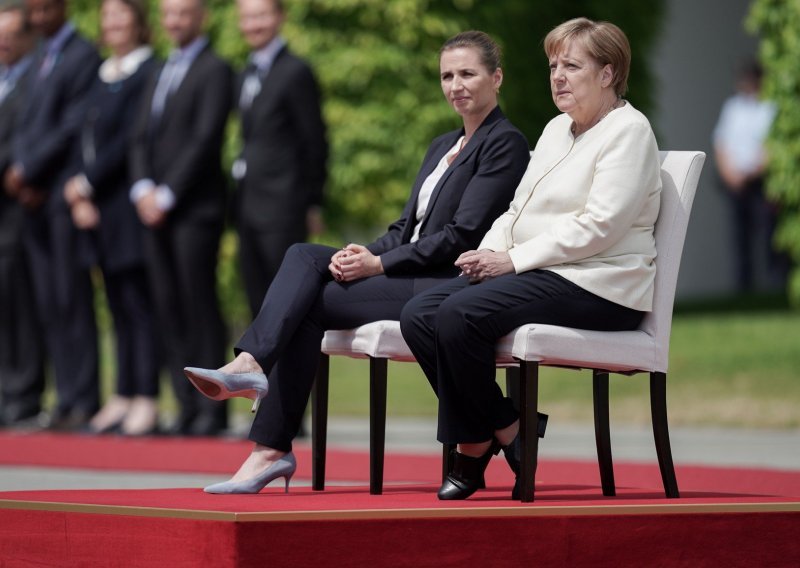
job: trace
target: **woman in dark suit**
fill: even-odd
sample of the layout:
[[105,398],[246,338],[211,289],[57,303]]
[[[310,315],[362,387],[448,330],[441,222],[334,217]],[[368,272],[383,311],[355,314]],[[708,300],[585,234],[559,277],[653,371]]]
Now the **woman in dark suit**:
[[91,91],[80,143],[75,156],[77,174],[67,181],[64,191],[75,225],[82,230],[83,262],[99,265],[102,269],[109,306],[113,316],[117,343],[117,392],[91,420],[90,428],[98,433],[118,428],[125,434],[138,435],[153,432],[157,426],[158,372],[151,305],[147,287],[142,248],[142,228],[128,195],[129,181],[127,159],[132,124],[144,85],[154,67],[152,51],[148,44],[147,3],[142,0],[103,0],[101,7],[101,28],[103,41],[113,54],[102,65]]
[[269,393],[255,419],[249,438],[257,445],[232,480],[205,488],[210,493],[254,493],[281,476],[287,485],[296,467],[291,443],[299,427],[314,378],[322,336],[327,329],[346,329],[382,319],[397,319],[405,303],[416,294],[456,274],[453,263],[460,253],[475,246],[497,216],[505,209],[529,161],[527,139],[504,117],[497,104],[497,94],[503,77],[497,45],[483,32],[465,32],[447,40],[440,53],[441,87],[446,98],[463,120],[463,128],[436,138],[428,150],[401,218],[390,226],[388,232],[368,246],[351,244],[341,249],[309,244],[292,245],[265,297],[260,312],[236,346],[237,359],[217,371],[187,367],[186,375],[205,396],[218,399],[239,396],[255,399],[256,405],[266,394],[268,384],[264,372],[270,372]]

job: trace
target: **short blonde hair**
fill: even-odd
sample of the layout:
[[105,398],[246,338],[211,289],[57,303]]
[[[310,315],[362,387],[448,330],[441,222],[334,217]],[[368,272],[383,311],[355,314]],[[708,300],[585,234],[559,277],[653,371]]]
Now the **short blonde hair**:
[[623,31],[614,24],[602,21],[597,22],[584,18],[576,18],[561,24],[549,32],[544,41],[544,49],[548,58],[554,57],[564,48],[567,43],[578,41],[601,66],[611,65],[614,74],[612,85],[618,97],[622,97],[627,91],[627,83],[630,69],[631,51],[629,42]]

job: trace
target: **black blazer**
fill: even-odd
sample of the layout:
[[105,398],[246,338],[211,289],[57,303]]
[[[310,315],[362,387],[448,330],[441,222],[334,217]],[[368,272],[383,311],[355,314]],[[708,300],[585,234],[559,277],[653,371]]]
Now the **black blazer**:
[[105,83],[97,77],[88,96],[87,109],[81,132],[80,141],[74,148],[74,173],[83,173],[94,189],[93,200],[100,211],[101,221],[98,229],[84,233],[83,261],[89,264],[99,262],[105,271],[114,272],[143,263],[142,238],[142,226],[129,196],[131,181],[128,168],[128,155],[133,133],[133,127],[145,85],[149,82],[157,63],[151,58],[141,64],[135,73],[126,79],[112,83]]
[[412,192],[400,218],[390,226],[385,234],[367,247],[373,254],[380,255],[386,275],[414,275],[423,274],[439,277],[452,277],[459,273],[453,263],[460,254],[477,246],[496,218],[506,210],[527,167],[530,158],[527,140],[505,117],[497,106],[487,117],[447,170],[432,193],[420,231],[420,238],[414,243],[410,242],[416,223],[417,198],[423,182],[436,167],[440,160],[464,133],[463,129],[445,134],[435,139],[429,148],[413,186]]
[[[321,205],[327,170],[328,147],[324,123],[321,114],[319,88],[309,66],[284,47],[277,55],[266,77],[262,77],[262,88],[248,109],[241,112],[242,134],[244,145],[241,157],[247,164],[247,173],[240,182],[237,200],[237,218],[250,226],[275,230],[295,230],[298,224],[304,225],[306,212],[311,205]],[[238,77],[234,103],[238,106],[245,72]]]
[[41,80],[37,74],[44,56],[42,47],[38,53],[28,79],[28,103],[20,116],[14,146],[14,159],[23,165],[25,181],[38,189],[50,191],[53,197],[48,202],[54,207],[66,208],[61,188],[68,175],[68,167],[73,147],[77,142],[86,107],[86,96],[95,78],[101,60],[94,47],[77,33],[73,33],[68,39],[48,76]]
[[225,211],[226,180],[221,167],[221,152],[233,88],[233,76],[230,66],[214,54],[210,46],[206,46],[191,65],[178,88],[167,100],[161,118],[154,119],[151,112],[152,100],[159,74],[155,72],[146,86],[138,114],[130,156],[131,177],[134,182],[143,179],[151,179],[158,185],[167,184],[175,194],[176,204],[168,215],[167,222],[198,221],[222,222]]
[[[6,96],[0,104],[0,176],[3,176],[13,160],[13,140],[15,129],[20,113],[24,108],[27,90],[27,80],[33,66],[32,64],[26,73],[19,77],[15,86]],[[5,191],[0,188],[0,253],[7,251],[16,251],[20,242],[22,226],[24,219],[24,210],[17,202],[6,195]]]

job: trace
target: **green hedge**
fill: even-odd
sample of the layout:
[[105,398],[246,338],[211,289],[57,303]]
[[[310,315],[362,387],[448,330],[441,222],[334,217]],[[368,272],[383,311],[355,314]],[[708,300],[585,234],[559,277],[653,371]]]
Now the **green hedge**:
[[800,32],[800,3],[781,0],[754,0],[747,22],[748,30],[761,35],[760,59],[765,71],[763,87],[765,95],[777,104],[777,115],[767,142],[768,159],[767,192],[781,207],[779,224],[775,237],[777,247],[788,252],[795,266],[789,279],[789,295],[794,306],[800,305],[800,219],[800,104]]

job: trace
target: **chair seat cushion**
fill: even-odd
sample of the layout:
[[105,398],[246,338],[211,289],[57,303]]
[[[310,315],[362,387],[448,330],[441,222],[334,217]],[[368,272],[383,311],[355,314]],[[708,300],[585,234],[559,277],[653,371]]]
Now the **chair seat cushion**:
[[[641,330],[618,332],[602,332],[539,324],[528,324],[518,328],[498,341],[496,361],[499,366],[515,364],[517,359],[538,362],[545,365],[603,369],[614,372],[643,371],[667,371],[656,367],[656,347],[654,338]],[[414,362],[415,358],[403,338],[398,321],[382,320],[363,325],[355,329],[327,331],[322,342],[322,353],[359,358],[384,358],[394,361]]]
[[362,325],[355,329],[343,330],[330,330],[325,333],[321,348],[322,352],[329,355],[339,355],[360,358],[372,357],[377,358],[384,358],[395,361],[415,362],[414,357],[402,336],[399,321],[382,320]]
[[605,332],[586,330],[541,324],[526,324],[500,339],[497,346],[497,363],[509,363],[516,359],[538,362],[543,365],[600,369],[615,372],[642,371],[667,371],[656,367],[656,346],[654,338],[641,330],[614,332]]

